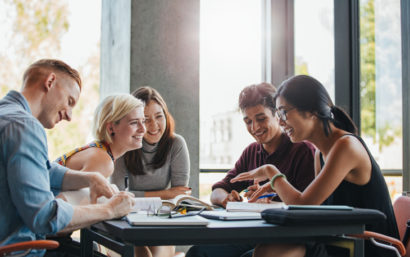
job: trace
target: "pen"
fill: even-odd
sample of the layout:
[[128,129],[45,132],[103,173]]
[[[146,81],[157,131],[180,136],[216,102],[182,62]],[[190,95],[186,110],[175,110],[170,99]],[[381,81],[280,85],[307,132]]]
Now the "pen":
[[128,176],[126,176],[125,175],[124,180],[125,191],[128,191]]
[[257,199],[263,199],[264,198],[277,196],[277,194],[276,193],[273,193],[264,195],[258,197]]
[[171,212],[168,218],[178,218],[183,217],[194,216],[199,215],[205,210],[207,209],[205,207],[196,212],[192,212],[185,214],[178,213],[176,214],[171,214]]

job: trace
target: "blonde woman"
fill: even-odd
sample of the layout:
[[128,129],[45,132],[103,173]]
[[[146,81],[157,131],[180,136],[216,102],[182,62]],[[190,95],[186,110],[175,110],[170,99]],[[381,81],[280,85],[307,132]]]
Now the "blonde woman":
[[[95,140],[84,146],[75,149],[59,157],[56,162],[71,169],[86,171],[97,171],[107,178],[114,172],[114,161],[128,151],[140,148],[142,147],[142,139],[146,130],[145,128],[144,105],[142,101],[128,94],[109,95],[102,101],[97,108],[94,116],[93,129],[93,133]],[[68,194],[64,193],[62,198],[75,204],[77,200],[70,201]]]

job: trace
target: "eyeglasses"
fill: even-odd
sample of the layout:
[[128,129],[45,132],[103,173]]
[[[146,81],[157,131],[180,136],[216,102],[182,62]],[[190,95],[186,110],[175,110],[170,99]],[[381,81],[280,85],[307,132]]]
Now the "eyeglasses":
[[150,207],[147,211],[147,216],[157,216],[161,218],[177,218],[182,217],[193,216],[201,214],[205,209],[206,211],[206,206],[198,211],[194,211],[188,212],[187,211],[186,207],[181,206],[177,209],[176,210],[172,210],[169,206],[164,205],[162,206],[156,210],[155,209]]
[[294,107],[288,109],[287,110],[285,109],[276,109],[276,112],[275,113],[278,119],[284,121],[288,120],[287,119],[287,113],[296,108]]

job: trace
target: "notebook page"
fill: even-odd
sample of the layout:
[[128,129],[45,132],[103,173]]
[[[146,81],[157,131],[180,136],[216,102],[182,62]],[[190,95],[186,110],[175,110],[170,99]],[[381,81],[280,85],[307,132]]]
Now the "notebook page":
[[239,202],[228,202],[226,208],[226,210],[230,212],[233,211],[239,211],[260,212],[266,209],[275,208],[281,208],[285,206],[286,206],[283,202],[265,203],[259,203]]

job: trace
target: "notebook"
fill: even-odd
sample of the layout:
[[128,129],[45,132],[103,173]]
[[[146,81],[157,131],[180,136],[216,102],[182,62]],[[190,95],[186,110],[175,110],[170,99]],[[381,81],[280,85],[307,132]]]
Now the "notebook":
[[206,226],[210,222],[206,219],[198,215],[192,216],[173,218],[162,217],[156,216],[149,216],[145,213],[131,213],[126,216],[126,219],[130,225],[147,226]]
[[258,212],[228,212],[225,210],[221,211],[205,211],[201,212],[201,216],[209,219],[226,220],[255,220],[262,219],[260,213]]
[[283,202],[262,203],[258,203],[252,202],[253,203],[245,202],[228,202],[226,208],[227,212],[260,212],[266,209],[275,208],[282,208],[286,206]]

